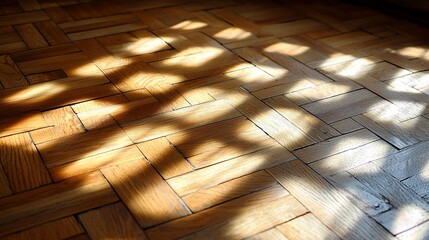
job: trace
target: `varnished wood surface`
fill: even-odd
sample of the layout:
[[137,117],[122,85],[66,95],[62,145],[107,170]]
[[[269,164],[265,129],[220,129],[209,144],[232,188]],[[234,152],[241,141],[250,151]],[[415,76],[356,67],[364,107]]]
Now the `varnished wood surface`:
[[428,239],[429,230],[429,30],[417,24],[390,16],[369,8],[337,1],[254,1],[236,0],[96,1],[7,0],[0,3],[0,239],[305,239]]

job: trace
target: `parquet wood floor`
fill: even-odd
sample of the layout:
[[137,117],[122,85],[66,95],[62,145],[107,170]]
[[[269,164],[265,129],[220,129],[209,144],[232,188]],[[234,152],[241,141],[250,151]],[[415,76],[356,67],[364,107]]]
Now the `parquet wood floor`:
[[64,0],[3,0],[0,4],[0,239],[339,239],[429,239],[429,30],[415,23],[390,16],[366,7],[331,1],[168,0],[118,1]]

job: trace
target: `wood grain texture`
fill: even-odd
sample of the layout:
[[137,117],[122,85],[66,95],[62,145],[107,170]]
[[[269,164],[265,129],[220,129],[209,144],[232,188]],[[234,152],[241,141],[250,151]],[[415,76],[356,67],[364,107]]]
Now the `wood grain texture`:
[[[0,223],[2,236],[11,233],[54,220],[97,207],[116,201],[117,197],[110,187],[105,179],[98,173],[94,173],[87,176],[83,176],[63,181],[59,183],[53,184],[5,198],[0,199],[0,213],[1,211]],[[32,202],[27,200],[32,198]]]
[[[376,239],[384,239],[388,238],[393,239],[392,235],[352,204],[349,200],[339,193],[335,191],[330,191],[334,188],[327,182],[308,167],[298,160],[295,160],[272,169],[268,171],[274,177],[323,223],[328,227],[336,234],[340,237],[344,238],[355,239],[367,238]],[[344,215],[341,222],[331,220]]]
[[30,23],[28,24],[19,25],[15,26],[15,27],[23,40],[30,49],[46,47],[48,46],[48,44],[43,37],[37,30],[34,26],[34,25]]
[[28,83],[22,73],[9,55],[1,55],[0,58],[0,81],[5,88],[9,88],[28,85]]
[[9,240],[18,239],[22,240],[29,239],[64,239],[68,238],[84,233],[84,230],[73,216],[69,216],[71,217],[67,217],[33,227],[20,232],[8,235],[1,239]]
[[240,89],[234,89],[225,94],[227,95],[217,93],[213,96],[217,99],[225,99],[247,117],[258,125],[273,138],[285,147],[290,150],[296,149],[314,143],[315,141],[309,137],[303,132],[289,121],[281,116],[280,114],[274,111],[254,97]]
[[16,193],[28,190],[47,184],[51,183],[51,179],[32,141],[28,133],[21,133],[23,134],[12,135],[12,136],[0,138],[0,161],[10,184],[11,189]]
[[170,220],[190,214],[190,212],[175,193],[164,181],[157,173],[150,164],[144,161],[134,161],[102,170],[103,175],[107,178],[138,222],[141,227],[145,228]]
[[236,158],[214,165],[191,172],[187,174],[172,178],[167,181],[172,188],[181,196],[209,187],[213,186],[244,175],[264,169],[269,168],[283,162],[289,161],[295,158],[292,154],[280,146],[274,146],[240,157]]
[[88,231],[88,235],[93,239],[119,238],[126,239],[146,239],[146,238],[142,230],[122,203],[115,203],[115,204],[106,206],[95,210],[92,210],[83,214],[79,215],[79,218],[82,223],[83,227]]
[[[339,237],[321,222],[313,214],[309,213],[292,220],[278,226],[276,228],[280,232],[289,239],[339,239]],[[311,231],[306,230],[307,226],[311,226]]]
[[[226,238],[242,238],[250,236],[257,232],[267,230],[272,227],[271,221],[267,221],[266,218],[277,216],[275,221],[280,223],[288,220],[307,211],[298,201],[291,196],[286,196],[289,194],[277,185],[272,187],[217,206],[191,215],[187,217],[170,222],[151,229],[146,232],[150,239],[173,239],[189,235],[188,238],[199,237],[210,239],[219,237]],[[252,219],[257,219],[258,223],[254,228],[248,228],[246,222]],[[232,228],[237,229],[237,231],[225,231]],[[269,207],[269,205],[278,207],[274,209]],[[241,211],[241,215],[236,213]]]
[[184,158],[166,138],[160,138],[144,142],[137,145],[142,152],[160,173],[161,176],[165,179],[169,179],[169,178],[184,174],[193,170],[192,165]]
[[[92,156],[133,144],[119,127],[112,126],[105,129],[102,128],[87,132],[43,143],[37,145],[40,152],[45,163],[48,167],[56,166],[74,161],[83,158]],[[61,151],[57,150],[61,148]]]

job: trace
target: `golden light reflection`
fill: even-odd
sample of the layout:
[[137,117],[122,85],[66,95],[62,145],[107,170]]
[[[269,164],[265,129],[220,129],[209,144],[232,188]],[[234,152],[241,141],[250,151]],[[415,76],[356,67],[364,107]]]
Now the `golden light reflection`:
[[215,39],[216,38],[220,38],[228,40],[237,41],[247,39],[252,37],[254,35],[253,34],[240,28],[236,27],[231,27],[222,30],[214,34]]
[[16,92],[15,93],[0,100],[2,104],[3,103],[14,102],[22,101],[30,99],[39,98],[50,99],[48,98],[52,95],[59,94],[67,89],[64,85],[60,85],[53,82],[46,82],[44,83],[32,85],[31,87],[25,87],[21,90]]
[[194,30],[206,27],[209,26],[205,23],[200,21],[192,20],[186,20],[184,21],[183,21],[170,27],[170,29],[177,30]]

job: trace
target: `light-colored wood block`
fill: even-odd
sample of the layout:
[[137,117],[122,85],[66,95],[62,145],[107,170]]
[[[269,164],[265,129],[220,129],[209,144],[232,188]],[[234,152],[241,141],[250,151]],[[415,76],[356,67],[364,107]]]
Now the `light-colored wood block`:
[[429,147],[429,142],[423,142],[414,145],[408,148],[402,150],[397,153],[380,159],[373,163],[399,180],[404,180],[410,177],[429,170],[429,166],[426,164],[428,160],[427,150]]
[[346,118],[348,119],[341,120],[337,122],[335,122],[331,124],[330,125],[338,131],[343,134],[349,133],[358,130],[362,129],[364,127],[358,123],[351,118]]
[[375,141],[380,139],[376,135],[365,129],[341,136],[336,137],[326,141],[321,142],[311,146],[295,151],[294,154],[299,158],[306,163],[310,163],[348,150],[352,149],[358,146],[362,146],[371,142]]
[[42,113],[44,118],[49,125],[53,125],[53,127],[46,128],[32,131],[30,134],[35,144],[37,144],[48,141],[60,138],[66,136],[78,133],[84,132],[84,128],[79,120],[76,115],[70,107],[64,107],[44,112]]
[[397,150],[389,144],[382,140],[378,140],[361,146],[354,146],[354,148],[320,160],[309,165],[313,169],[323,176],[328,176],[337,173],[341,171],[347,170],[365,163],[393,154],[397,152]]
[[237,178],[221,184],[194,192],[183,197],[184,201],[187,205],[193,212],[197,212],[227,201],[250,193],[258,191],[262,189],[270,187],[276,184],[275,180],[264,171],[260,171]]
[[361,89],[356,91],[321,100],[319,101],[303,105],[302,107],[309,112],[327,123],[331,123],[351,117],[367,112],[375,108],[381,107],[385,106],[389,104],[387,101],[372,93],[365,89]]
[[216,101],[195,106],[188,107],[173,111],[157,115],[123,125],[123,129],[134,142],[140,142],[153,139],[191,128],[201,126],[206,124],[236,117],[242,115],[224,101]]
[[184,174],[193,170],[192,166],[171,144],[166,138],[160,138],[144,142],[137,145],[141,151],[160,173],[161,176],[165,179],[169,179],[169,178]]
[[37,129],[48,127],[52,125],[46,121],[42,114],[33,112],[33,113],[24,114],[14,117],[4,118],[0,120],[0,130],[1,128],[0,135],[1,137],[14,134],[21,133]]
[[164,181],[157,173],[150,164],[144,161],[135,161],[108,168],[101,170],[104,175],[124,202],[127,207],[136,219],[141,227],[145,228],[170,220],[188,215],[190,212],[171,188]]
[[246,238],[246,240],[287,240],[287,239],[280,231],[275,228],[272,228],[272,229],[259,233],[250,237]]
[[296,158],[292,154],[280,146],[272,146],[274,147],[264,149],[256,152],[216,164],[179,176],[167,180],[168,184],[181,196],[192,193],[205,188],[211,187],[241,176],[248,174],[277,165],[281,163],[289,161]]
[[318,141],[322,141],[332,137],[340,135],[337,131],[328,125],[312,115],[307,112],[294,103],[283,96],[279,96],[277,97],[271,98],[264,101],[266,103],[299,128],[309,136]]
[[22,192],[28,190],[47,184],[51,183],[51,179],[35,147],[32,142],[28,132],[0,138],[0,161],[3,167],[4,172],[8,179],[10,186],[14,193]]
[[289,121],[281,116],[281,115],[264,104],[254,97],[242,90],[237,88],[227,91],[229,92],[218,92],[213,95],[217,99],[225,99],[251,120],[269,135],[276,140],[283,146],[290,150],[300,148],[311,144],[315,142],[312,138],[309,137],[303,132]]
[[142,154],[136,146],[132,145],[103,153],[88,157],[69,163],[63,164],[58,166],[54,166],[48,169],[54,181],[59,181],[68,178],[80,175],[85,174],[101,169],[117,165],[125,162],[132,161],[141,161],[146,160]]
[[166,137],[196,168],[200,168],[233,158],[276,145],[278,144],[252,123],[243,117],[222,121],[191,129],[171,135]]
[[357,84],[353,82],[330,82],[332,83],[328,83],[319,85],[301,90],[298,92],[301,94],[312,101],[316,101],[346,93],[362,88],[362,87]]
[[127,146],[132,144],[132,143],[127,136],[119,127],[115,126],[98,129],[83,133],[76,134],[47,142],[39,144],[37,146],[46,166],[50,168],[51,167],[60,165],[84,158],[92,156]]
[[[341,194],[332,186],[303,163],[298,160],[293,160],[268,171],[274,177],[295,197],[324,224],[334,232],[338,237],[343,238],[362,239],[360,238],[381,239],[393,239],[393,236],[377,223],[354,205],[351,201]],[[343,216],[341,221],[333,221],[333,219],[337,219],[339,216]]]
[[385,197],[395,208],[376,216],[375,219],[382,225],[395,235],[416,226],[425,221],[429,218],[429,205],[415,193],[393,178],[392,176],[386,173],[371,163],[367,163],[348,171],[356,178],[369,188]]
[[121,203],[115,203],[115,204],[107,206],[81,214],[79,218],[82,223],[83,227],[87,230],[89,236],[93,239],[119,238],[126,239],[146,239],[142,229],[141,230],[139,226],[123,204]]
[[[294,240],[303,239],[339,239],[339,237],[321,222],[313,214],[309,213],[292,220],[280,225],[275,228],[288,239]],[[308,231],[308,228],[311,228],[311,231]]]
[[[105,179],[98,172],[84,176],[68,179],[59,183],[53,184],[5,198],[0,199],[0,230],[2,236],[11,233],[68,216],[110,203],[114,202],[118,200],[116,196]],[[27,200],[32,199],[32,201]]]
[[[251,236],[259,232],[267,230],[278,224],[298,216],[307,212],[307,211],[298,201],[277,185],[246,196],[191,215],[159,226],[149,230],[146,232],[150,239],[176,239],[191,234],[187,239],[192,238],[216,239],[217,238],[240,239]],[[251,228],[246,227],[252,222],[256,224]],[[227,231],[227,229],[235,229],[232,231]]]
[[61,219],[50,222],[33,227],[20,232],[8,235],[1,239],[8,240],[14,240],[37,239],[67,239],[76,235],[84,233],[84,231],[80,225],[74,217],[70,215],[70,217],[61,218]]

